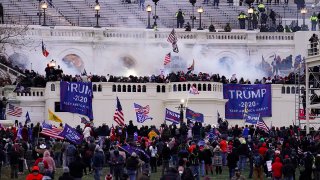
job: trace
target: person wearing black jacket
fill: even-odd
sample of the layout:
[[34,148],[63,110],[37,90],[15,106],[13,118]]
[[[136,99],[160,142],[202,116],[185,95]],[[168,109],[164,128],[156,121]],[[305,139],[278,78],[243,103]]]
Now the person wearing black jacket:
[[86,166],[85,165],[82,161],[79,155],[78,155],[75,157],[75,161],[71,162],[69,165],[70,175],[74,178],[78,178],[76,179],[80,178],[80,180],[83,176],[83,172]]
[[285,180],[286,179],[292,179],[294,178],[295,170],[295,169],[290,159],[289,158],[285,158],[287,159],[284,159],[283,167],[282,168],[282,172]]
[[129,125],[127,127],[128,141],[129,142],[134,140],[135,125],[134,127],[133,123],[131,119],[129,122]]
[[68,167],[64,167],[63,169],[63,173],[59,178],[58,180],[73,180],[74,178],[70,175],[69,170],[69,168]]
[[11,179],[19,178],[18,177],[18,168],[19,154],[17,144],[16,144],[12,146],[12,149],[10,155],[10,163],[11,175]]
[[180,176],[178,172],[175,168],[170,167],[167,173],[163,176],[162,176],[160,180],[181,180]]
[[166,142],[162,150],[162,160],[163,166],[162,171],[162,175],[164,175],[164,172],[167,171],[168,171],[169,167],[169,161],[171,157],[171,155],[170,148],[169,148],[167,143]]
[[139,163],[139,161],[136,153],[134,152],[133,152],[130,157],[126,160],[126,165],[127,173],[130,178],[131,179],[135,179],[136,175],[137,175],[137,171]]
[[242,137],[240,143],[241,141],[241,143],[238,148],[237,151],[239,155],[239,167],[238,167],[240,171],[243,171],[245,169],[246,165],[246,163],[248,155],[248,145],[247,145],[245,140]]
[[[99,144],[102,149],[104,147],[104,143],[107,135],[108,136],[110,135],[110,131],[108,126],[105,124],[103,124],[99,130],[98,134],[99,136]],[[129,136],[129,133],[128,134]]]
[[228,153],[227,160],[227,161],[229,169],[229,177],[230,179],[234,176],[235,172],[235,168],[237,167],[237,163],[239,159],[239,157],[237,153],[235,148],[233,148],[231,153],[229,155]]
[[2,3],[0,3],[0,18],[1,16],[0,23],[3,24],[4,24],[4,9]]

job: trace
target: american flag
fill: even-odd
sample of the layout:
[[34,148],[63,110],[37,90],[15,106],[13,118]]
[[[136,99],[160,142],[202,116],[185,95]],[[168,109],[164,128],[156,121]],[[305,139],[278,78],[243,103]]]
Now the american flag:
[[170,53],[166,54],[166,55],[164,59],[164,65],[166,65],[170,63],[171,61],[171,53]]
[[60,129],[56,127],[54,127],[50,124],[43,122],[42,125],[42,131],[40,133],[47,136],[58,139],[64,139],[64,137],[60,136],[59,137],[60,133],[64,130],[62,129]]
[[199,92],[195,86],[193,85],[192,85],[189,90],[189,93],[194,95],[199,94]]
[[7,114],[11,116],[21,117],[22,113],[22,108],[20,107],[15,106],[11,104],[10,103],[7,111]]
[[48,57],[49,53],[46,49],[45,45],[44,44],[42,40],[42,52],[43,56]]
[[81,117],[81,123],[86,124],[90,123],[89,122],[85,117]]
[[169,35],[167,39],[168,42],[172,44],[173,50],[174,52],[178,53],[179,51],[177,44],[178,39],[177,39],[174,28]]
[[257,127],[267,133],[269,133],[269,129],[267,125],[265,123],[261,117],[260,120],[257,122],[256,127]]
[[118,125],[123,126],[124,126],[124,115],[123,113],[121,104],[118,97],[117,98],[117,102],[116,109],[114,115],[114,120]]

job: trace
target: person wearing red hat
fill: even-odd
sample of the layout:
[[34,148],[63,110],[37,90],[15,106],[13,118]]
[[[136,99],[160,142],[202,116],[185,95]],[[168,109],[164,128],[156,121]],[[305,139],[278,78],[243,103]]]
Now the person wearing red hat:
[[39,168],[38,166],[33,166],[31,173],[27,175],[29,176],[26,177],[26,180],[42,180],[43,176],[41,173],[40,175]]
[[272,175],[274,180],[278,180],[282,179],[282,171],[283,163],[282,165],[281,161],[279,157],[276,157],[275,161],[272,165]]

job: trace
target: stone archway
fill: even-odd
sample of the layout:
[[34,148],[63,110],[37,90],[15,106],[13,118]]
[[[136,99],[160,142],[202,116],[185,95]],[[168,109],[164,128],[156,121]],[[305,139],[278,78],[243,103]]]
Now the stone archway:
[[62,59],[62,63],[66,66],[67,66],[67,68],[75,70],[78,74],[79,73],[83,72],[84,67],[84,63],[81,57],[76,54],[69,54],[65,55]]

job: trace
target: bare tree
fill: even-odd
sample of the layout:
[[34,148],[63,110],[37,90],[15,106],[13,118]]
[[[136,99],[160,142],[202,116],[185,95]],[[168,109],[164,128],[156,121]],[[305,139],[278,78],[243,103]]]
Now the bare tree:
[[6,24],[1,24],[0,27],[0,52],[5,52],[6,47],[9,46],[14,49],[19,49],[29,47],[35,48],[33,47],[33,40],[27,37],[27,31],[29,30],[28,25],[24,25]]

